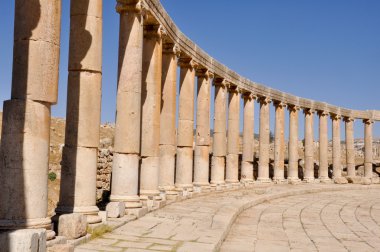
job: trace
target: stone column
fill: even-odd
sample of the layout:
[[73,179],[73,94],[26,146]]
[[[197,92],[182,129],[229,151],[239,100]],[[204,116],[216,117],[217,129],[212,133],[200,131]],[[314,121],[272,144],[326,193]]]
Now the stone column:
[[226,109],[227,89],[224,80],[220,78],[214,78],[213,82],[215,87],[214,110],[214,121],[213,144],[212,164],[211,171],[211,185],[216,186],[225,184],[225,171],[226,147],[226,124],[227,118]]
[[71,2],[70,25],[69,72],[68,80],[65,143],[62,156],[61,184],[60,197],[56,211],[57,214],[68,213],[79,213],[86,214],[88,223],[94,223],[101,222],[101,218],[97,215],[99,210],[96,204],[96,189],[97,159],[99,143],[99,137],[101,105],[102,51],[102,0],[91,1],[80,0]]
[[320,111],[318,112],[319,118],[319,180],[322,182],[329,182],[330,180],[328,174],[328,113],[324,111]]
[[259,140],[259,159],[258,176],[257,181],[260,183],[270,183],[271,181],[269,177],[269,156],[270,134],[270,118],[269,116],[270,112],[269,105],[271,101],[267,97],[262,97],[259,99],[260,107],[260,117]]
[[304,156],[305,154],[304,161],[304,181],[308,182],[309,183],[314,182],[314,119],[314,111],[310,109],[304,109],[305,119],[305,133],[304,139],[305,137]]
[[372,179],[373,167],[373,152],[372,148],[373,142],[372,131],[373,121],[371,120],[363,120],[365,130],[364,139],[365,148],[364,159],[364,177]]
[[253,183],[253,173],[254,151],[254,105],[255,97],[250,93],[244,93],[244,114],[243,137],[243,151],[241,169],[241,183]]
[[341,118],[339,115],[333,114],[331,115],[332,123],[332,131],[333,145],[332,149],[333,167],[333,178],[336,179],[340,178],[342,175],[341,153],[341,148],[340,127],[340,122]]
[[112,179],[110,200],[116,202],[124,202],[128,212],[133,209],[139,209],[142,205],[138,196],[139,180],[140,144],[141,108],[142,76],[143,33],[143,19],[141,11],[141,6],[138,4],[130,5],[126,4],[122,1],[118,1],[117,10],[120,15],[119,50],[118,67],[118,78],[117,95],[114,151],[112,171]]
[[240,104],[240,94],[236,86],[230,86],[229,91],[228,121],[227,136],[227,152],[226,175],[226,183],[230,184],[235,185],[239,182],[238,178],[239,158],[240,131],[239,126]]
[[198,78],[197,104],[196,125],[195,153],[194,158],[194,185],[198,191],[204,191],[209,189],[209,159],[210,147],[209,149],[210,141],[210,93],[211,89],[210,82],[210,78],[212,78],[212,74],[205,69],[199,69],[195,72]]
[[165,191],[167,198],[177,194],[174,184],[175,180],[175,165],[176,143],[176,106],[177,60],[177,56],[179,52],[177,48],[173,43],[168,42],[163,44],[162,77],[162,98],[160,120],[160,167],[159,186],[160,190]]
[[285,147],[285,139],[284,135],[285,117],[285,109],[286,105],[284,103],[280,102],[276,102],[274,103],[275,109],[275,129],[274,152],[274,176],[273,180],[277,183],[281,183],[285,182],[284,173],[284,169]]
[[[44,228],[51,229],[51,220],[47,217],[48,197],[47,185],[48,181],[48,175],[51,105],[57,102],[60,41],[61,7],[61,0],[47,0],[31,1],[15,0],[15,9],[14,37],[13,60],[12,85],[11,99],[4,102],[1,143],[0,170],[0,182],[2,190],[0,197],[0,229]],[[48,239],[54,236],[54,232],[49,232]]]
[[192,179],[193,175],[193,159],[194,117],[194,103],[195,67],[195,62],[188,58],[183,57],[179,59],[180,73],[179,109],[178,120],[177,143],[176,175],[176,182],[175,184],[178,190],[183,191],[192,191],[193,189]]
[[299,108],[297,106],[293,105],[289,105],[288,107],[289,113],[289,144],[288,151],[289,155],[288,160],[289,165],[288,166],[288,181],[291,183],[297,183],[300,181],[298,173],[298,157],[299,159],[298,152],[298,112]]
[[346,118],[348,117],[344,118],[345,122],[345,126],[346,146],[346,154],[347,172],[347,176],[352,178],[356,176],[355,163],[355,159],[354,138],[354,119],[352,118]]
[[145,23],[144,27],[142,77],[142,100],[141,133],[141,159],[140,182],[140,198],[144,204],[149,200],[161,201],[160,193],[158,189],[159,177],[160,151],[159,145],[160,141],[160,119],[161,97],[162,65],[162,50],[161,27],[156,24]]

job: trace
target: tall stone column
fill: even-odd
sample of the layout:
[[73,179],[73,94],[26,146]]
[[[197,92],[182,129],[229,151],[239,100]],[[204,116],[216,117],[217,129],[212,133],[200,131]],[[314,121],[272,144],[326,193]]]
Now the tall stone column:
[[285,109],[286,105],[284,103],[280,102],[276,102],[274,103],[275,109],[275,129],[274,152],[274,176],[273,180],[277,183],[281,183],[285,182],[284,173],[284,169],[285,147],[285,139],[284,135],[285,117]]
[[240,181],[238,179],[239,157],[240,132],[239,126],[240,104],[240,94],[238,88],[230,85],[229,92],[228,120],[227,137],[227,152],[226,175],[226,183],[232,184],[236,184]]
[[298,173],[298,157],[299,159],[298,152],[298,112],[299,108],[297,106],[293,105],[288,105],[289,115],[289,152],[288,150],[289,155],[288,160],[289,160],[288,171],[288,181],[292,183],[296,183],[300,181]]
[[211,93],[210,78],[213,78],[212,74],[205,69],[198,69],[196,73],[198,80],[197,106],[196,121],[196,135],[195,144],[194,167],[194,186],[200,191],[209,189],[209,169],[210,137],[210,91]]
[[226,108],[227,92],[227,88],[225,83],[223,79],[219,78],[214,78],[213,82],[215,87],[214,108],[214,121],[213,144],[212,166],[211,169],[211,185],[214,186],[221,185],[225,184],[225,171],[226,147],[226,129],[227,113]]
[[344,118],[345,124],[346,147],[346,154],[347,172],[347,176],[350,177],[354,177],[356,176],[355,165],[355,159],[354,138],[354,119],[352,118]]
[[329,182],[330,180],[328,174],[328,113],[324,111],[320,111],[318,112],[319,118],[319,180],[322,182]]
[[305,137],[304,135],[305,141],[304,153],[305,157],[304,162],[305,166],[304,173],[304,181],[309,182],[314,182],[314,129],[314,111],[310,109],[304,109],[305,119]]
[[149,200],[161,200],[160,193],[158,189],[159,178],[160,152],[159,143],[160,145],[160,119],[161,97],[162,65],[162,42],[161,35],[162,31],[160,25],[152,24],[147,22],[144,26],[142,77],[142,100],[141,133],[141,148],[140,193],[140,198],[144,204]]
[[[0,229],[44,228],[51,229],[51,220],[47,217],[48,199],[48,175],[51,105],[57,102],[60,41],[61,9],[61,0],[45,0],[33,1],[15,0],[15,9],[14,38],[12,85],[11,99],[4,102],[1,143],[0,172],[0,182],[2,190],[0,197]],[[54,232],[48,232],[48,239],[54,236]]]
[[246,183],[253,183],[253,173],[254,151],[254,105],[255,97],[250,93],[244,93],[244,114],[243,137],[243,151],[241,169],[241,182]]
[[364,161],[364,177],[372,179],[373,167],[373,149],[372,151],[373,139],[372,135],[373,133],[372,127],[373,125],[373,121],[371,120],[363,120],[365,130],[364,139],[365,146]]
[[195,62],[189,58],[183,57],[179,59],[180,73],[179,109],[178,120],[177,143],[176,175],[176,182],[175,184],[178,190],[185,191],[192,191],[193,189],[192,179],[193,175],[193,160],[194,118],[194,96],[195,74]]
[[270,134],[270,118],[269,116],[270,112],[269,105],[271,101],[267,97],[262,97],[259,99],[260,107],[260,116],[259,139],[259,159],[258,176],[257,181],[260,183],[270,183],[271,181],[269,177],[269,156]]
[[97,215],[99,210],[96,204],[96,190],[97,158],[99,143],[99,136],[101,105],[102,51],[102,0],[90,1],[82,0],[71,1],[70,25],[69,72],[68,81],[65,144],[63,151],[62,159],[61,182],[60,197],[56,212],[57,214],[66,213],[79,213],[86,214],[88,223],[94,223],[101,222],[101,218]]
[[339,115],[333,114],[331,115],[332,123],[332,131],[333,145],[332,149],[333,167],[333,178],[336,179],[341,177],[342,175],[341,153],[341,147],[340,126],[340,122],[341,118]]
[[116,202],[125,202],[127,211],[140,208],[142,205],[138,196],[139,182],[140,144],[141,108],[142,78],[143,31],[143,19],[140,4],[136,3],[128,5],[122,0],[118,1],[117,10],[120,15],[119,48],[117,98],[114,149],[112,172],[112,179],[110,200]]
[[175,165],[176,143],[176,106],[177,60],[177,56],[179,52],[177,48],[173,43],[168,42],[163,44],[162,77],[162,98],[160,120],[160,165],[159,188],[166,193],[167,197],[178,194],[176,193],[174,184],[175,180]]

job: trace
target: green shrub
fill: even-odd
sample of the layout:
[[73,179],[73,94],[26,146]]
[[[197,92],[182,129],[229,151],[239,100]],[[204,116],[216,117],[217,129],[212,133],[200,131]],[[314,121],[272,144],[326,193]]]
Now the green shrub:
[[49,172],[48,177],[49,180],[51,181],[55,181],[57,177],[56,173],[52,172]]

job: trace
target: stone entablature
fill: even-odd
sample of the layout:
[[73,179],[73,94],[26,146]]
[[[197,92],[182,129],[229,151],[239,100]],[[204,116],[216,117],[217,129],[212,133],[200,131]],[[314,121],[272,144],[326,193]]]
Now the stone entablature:
[[353,110],[336,106],[326,103],[303,98],[274,89],[248,79],[240,75],[219,62],[209,55],[184,34],[179,29],[158,0],[143,0],[143,5],[157,20],[164,28],[168,37],[177,45],[181,52],[187,55],[200,65],[206,68],[217,76],[224,79],[228,82],[232,83],[243,90],[250,92],[258,96],[266,97],[272,100],[280,101],[286,104],[292,104],[305,109],[310,109],[318,111],[322,111],[339,115],[346,117],[358,119],[371,119],[376,121],[380,121],[380,111],[376,110],[368,110],[364,111],[358,110]]

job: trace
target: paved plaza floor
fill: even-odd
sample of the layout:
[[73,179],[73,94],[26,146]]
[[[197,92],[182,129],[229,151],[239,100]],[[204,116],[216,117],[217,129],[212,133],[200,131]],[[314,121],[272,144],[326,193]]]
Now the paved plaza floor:
[[168,205],[141,218],[128,223],[113,231],[80,246],[76,247],[75,251],[81,252],[86,251],[181,251],[192,252],[215,251],[368,251],[380,251],[380,186],[306,184],[299,185],[285,185],[259,186],[231,191],[212,193]]

